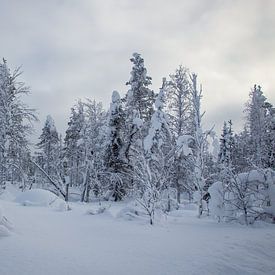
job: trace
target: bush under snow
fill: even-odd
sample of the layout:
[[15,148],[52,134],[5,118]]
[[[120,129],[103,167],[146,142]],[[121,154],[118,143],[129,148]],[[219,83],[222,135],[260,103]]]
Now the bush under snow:
[[16,197],[15,202],[19,203],[24,206],[36,206],[51,207],[57,210],[63,211],[67,211],[68,207],[65,201],[61,199],[53,193],[49,191],[41,189],[31,189],[33,190],[29,190],[22,193]]
[[209,204],[209,208],[211,215],[218,217],[219,220],[226,220],[224,221],[236,220],[242,223],[254,223],[255,221],[260,219],[274,222],[275,216],[275,176],[274,171],[268,169],[264,170],[254,170],[244,173],[230,175],[230,179],[226,183],[218,182],[214,183],[209,189],[211,197]]

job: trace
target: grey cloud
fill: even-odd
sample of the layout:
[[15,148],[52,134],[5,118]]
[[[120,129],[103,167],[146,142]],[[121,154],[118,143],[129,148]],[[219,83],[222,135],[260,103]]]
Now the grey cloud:
[[32,88],[32,93],[27,102],[39,110],[42,123],[37,126],[39,132],[44,119],[48,113],[52,114],[60,131],[64,132],[70,109],[76,99],[87,97],[102,101],[108,107],[112,90],[119,90],[122,94],[128,90],[125,84],[129,77],[131,66],[129,59],[133,52],[140,52],[144,57],[148,72],[153,78],[153,87],[156,91],[161,84],[161,78],[173,72],[178,65],[182,64],[197,72],[204,88],[203,108],[207,111],[205,125],[212,125],[212,120],[216,125],[218,131],[226,117],[236,120],[236,125],[241,125],[243,105],[247,98],[251,86],[256,82],[261,84],[269,100],[275,104],[275,82],[273,74],[275,65],[275,48],[274,20],[275,5],[274,1],[246,0],[223,1],[219,0],[205,1],[194,0],[152,1],[111,0],[101,1],[33,1],[8,1],[0,0],[0,38],[0,56],[4,56],[12,67],[23,64],[24,73],[22,77]]

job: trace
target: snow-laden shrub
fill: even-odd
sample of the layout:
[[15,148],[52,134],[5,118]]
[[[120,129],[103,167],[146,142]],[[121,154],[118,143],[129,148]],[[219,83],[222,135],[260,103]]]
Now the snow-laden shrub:
[[87,214],[94,215],[102,214],[107,212],[110,207],[111,206],[99,206],[98,208],[94,209],[89,209],[87,212]]
[[137,207],[133,206],[134,205],[130,205],[123,208],[118,212],[116,217],[120,219],[127,220],[133,220],[142,219],[140,218],[144,217],[146,218],[146,214]]
[[222,221],[221,220],[225,215],[225,207],[224,192],[223,183],[219,181],[219,182],[214,183],[208,190],[208,191],[210,194],[211,198],[209,202],[209,210],[211,214],[212,215],[218,218],[218,221]]
[[235,174],[231,172],[228,178],[227,182],[216,182],[208,189],[211,196],[209,206],[211,215],[216,217],[220,220],[228,221],[233,220],[239,221],[240,223],[249,224],[253,223],[257,220],[274,220],[275,214],[275,172],[269,169],[264,170],[252,170],[245,173]]
[[[140,204],[136,202],[132,202],[125,207],[123,208],[117,213],[116,218],[128,221],[137,221],[143,223],[148,223],[148,213]],[[160,208],[154,210],[154,222],[158,222],[164,219],[165,216]]]
[[226,187],[222,182],[218,181],[213,184],[209,187],[208,191],[210,195],[209,205],[208,206],[210,214],[214,217],[218,219],[219,223],[221,221],[227,221],[229,217],[232,217],[233,213],[232,205],[229,202],[231,198],[233,198],[231,193],[226,191]]

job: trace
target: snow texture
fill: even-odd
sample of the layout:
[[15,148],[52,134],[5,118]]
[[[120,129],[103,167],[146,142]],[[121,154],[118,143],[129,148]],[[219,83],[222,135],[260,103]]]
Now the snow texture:
[[[259,224],[253,228],[236,224],[218,224],[210,219],[197,219],[197,209],[193,209],[194,205],[188,210],[188,206],[184,209],[173,211],[163,221],[151,226],[124,203],[113,204],[109,210],[110,215],[87,215],[87,210],[91,208],[91,204],[72,203],[72,211],[66,212],[57,212],[47,207],[24,207],[13,202],[1,201],[7,215],[15,224],[16,231],[7,238],[0,238],[0,275],[22,275],[37,274],[41,275],[104,274],[149,274],[168,275],[179,274],[237,274],[242,275],[255,274],[274,274],[275,265],[274,261],[275,249],[275,243],[272,241],[275,237],[274,225]],[[124,213],[132,213],[133,220],[122,218]],[[97,208],[96,203],[92,208]]]
[[192,141],[192,137],[189,135],[181,135],[183,136],[179,136],[176,142],[178,150],[177,148],[177,151],[178,155],[183,154],[185,156],[192,155],[192,151],[190,147],[189,146],[190,142]]
[[15,202],[19,203],[24,206],[37,206],[52,207],[58,210],[62,210],[64,211],[67,209],[65,201],[64,201],[57,196],[51,192],[46,190],[40,189],[32,189],[34,190],[29,190],[20,194],[20,195],[16,197]]

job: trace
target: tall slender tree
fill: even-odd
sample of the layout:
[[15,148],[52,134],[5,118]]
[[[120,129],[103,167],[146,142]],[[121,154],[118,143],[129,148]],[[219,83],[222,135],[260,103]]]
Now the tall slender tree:
[[26,180],[27,167],[27,163],[29,159],[28,136],[32,130],[32,122],[37,121],[37,117],[35,115],[34,110],[25,105],[21,100],[22,96],[29,94],[29,88],[22,82],[18,81],[19,76],[21,75],[20,68],[16,69],[13,73],[10,72],[6,60],[3,59],[3,63],[0,63],[0,184],[4,185],[6,180],[15,181]]

